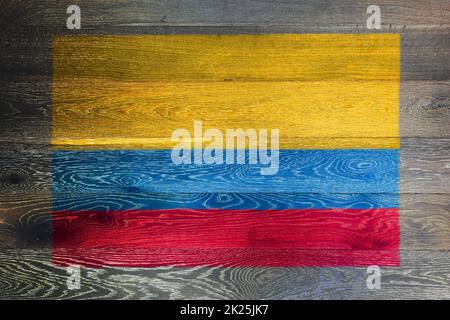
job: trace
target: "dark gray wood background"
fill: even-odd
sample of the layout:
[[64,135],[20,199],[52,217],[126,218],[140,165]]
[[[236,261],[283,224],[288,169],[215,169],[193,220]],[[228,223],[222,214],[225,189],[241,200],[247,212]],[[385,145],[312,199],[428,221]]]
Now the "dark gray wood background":
[[[66,299],[70,298],[199,299],[411,299],[415,298],[450,299],[450,0],[381,0],[377,1],[325,0],[225,0],[221,1],[207,0],[124,0],[118,1],[94,0],[78,1],[2,0],[0,6],[0,299]],[[136,269],[124,268],[83,269],[81,290],[67,290],[65,269],[53,266],[51,262],[51,162],[50,145],[51,123],[51,36],[57,34],[129,34],[212,33],[216,34],[257,33],[364,33],[368,32],[401,33],[401,90],[400,94],[401,126],[401,181],[400,186],[401,268],[382,268],[382,287],[379,291],[366,289],[366,268],[169,268]],[[75,3],[81,7],[82,29],[74,32],[66,29],[66,7]],[[374,3],[381,7],[382,27],[380,31],[366,29],[366,7]]]

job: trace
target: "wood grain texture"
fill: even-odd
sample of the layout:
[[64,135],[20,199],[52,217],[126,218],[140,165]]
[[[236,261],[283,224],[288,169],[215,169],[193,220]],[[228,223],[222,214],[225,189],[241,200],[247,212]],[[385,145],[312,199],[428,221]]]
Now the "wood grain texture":
[[[316,0],[299,1],[291,0],[281,2],[274,0],[265,1],[253,0],[227,0],[218,2],[213,0],[202,1],[190,0],[185,1],[177,0],[162,1],[130,0],[115,2],[108,0],[78,0],[77,4],[82,8],[84,17],[83,24],[84,28],[90,28],[102,26],[138,27],[142,25],[155,25],[164,26],[179,25],[183,26],[196,25],[245,25],[263,26],[268,25],[298,25],[305,28],[327,30],[338,27],[342,30],[364,30],[367,18],[366,9],[372,3],[365,0],[350,4],[346,1]],[[448,26],[448,18],[450,9],[446,0],[421,0],[417,1],[383,0],[377,3],[383,10],[382,29],[393,30],[401,30],[406,27],[413,28],[434,29]],[[26,26],[50,26],[61,29],[65,27],[66,9],[72,3],[68,0],[60,0],[49,3],[44,0],[4,0],[1,7],[3,15],[0,19],[1,23]]]
[[[0,65],[0,77],[1,81],[0,92],[3,98],[0,104],[0,140],[11,141],[46,143],[50,139],[51,91],[51,30],[39,28],[10,28],[0,35],[0,59],[5,62]],[[448,31],[440,32],[429,31],[429,32],[410,31],[401,35],[401,72],[402,81],[400,87],[400,133],[402,137],[448,137],[450,124],[449,86],[450,46]],[[120,30],[124,33],[142,33],[146,34],[165,33],[171,34],[175,33],[226,33],[265,32],[260,30],[204,27],[199,29],[179,28],[172,29],[168,28]],[[99,99],[101,95],[95,94],[92,99]],[[107,34],[112,30],[103,30]],[[269,29],[269,33],[276,32]]]
[[51,213],[52,209],[51,193],[45,194],[21,193],[9,194],[0,193],[0,248],[51,248],[53,228]]
[[[49,140],[50,91],[51,85],[49,76],[50,72],[51,30],[39,28],[10,28],[0,35],[0,43],[2,47],[0,57],[4,62],[0,67],[0,76],[3,80],[0,89],[4,98],[0,104],[0,113],[8,116],[0,117],[0,139],[21,141],[25,140],[40,142]],[[401,135],[406,137],[419,136],[435,137],[448,135],[450,123],[448,98],[448,83],[450,62],[448,53],[450,49],[448,32],[408,32],[402,35],[402,59],[401,63],[402,73],[402,80],[400,94],[400,109]],[[226,33],[265,32],[263,30],[203,27],[199,29],[179,28],[133,29],[121,32],[132,33]],[[412,79],[425,79],[425,81],[408,81]],[[104,29],[105,34],[113,31]],[[443,80],[438,82],[426,80]],[[270,29],[266,32],[277,32]]]
[[[449,37],[450,27],[439,30],[399,30],[401,38],[401,80],[436,80],[447,81],[450,76],[450,58],[448,54],[450,43]],[[4,33],[0,34],[0,43],[2,47],[0,58],[6,62],[0,66],[1,78],[10,78],[15,75],[50,75],[51,56],[48,54],[51,49],[51,39],[54,33],[51,28],[31,27],[16,27],[12,26],[6,28]],[[198,34],[211,34],[215,35],[232,34],[296,34],[308,32],[299,27],[272,26],[263,28],[239,27],[216,27],[212,26],[190,27],[172,27],[120,27],[116,28],[110,27],[90,29],[82,29],[82,35],[125,35]],[[352,29],[344,33],[364,33],[364,31]],[[74,33],[64,29],[61,33],[73,35]],[[332,30],[334,34],[340,30]]]
[[400,197],[400,213],[401,243],[402,248],[429,249],[434,244],[436,249],[441,248],[446,250],[450,250],[450,205],[450,196],[447,194],[407,194]]
[[399,244],[398,209],[314,209],[292,210],[196,210],[188,209],[123,211],[119,212],[91,211],[73,212],[63,211],[53,212],[53,261],[58,264],[73,264],[101,267],[105,265],[133,267],[177,266],[277,266],[281,267],[298,266],[368,266],[372,265],[391,266],[399,266],[398,248]]
[[0,102],[0,140],[35,141],[41,141],[41,143],[50,142],[51,130],[51,83],[47,80],[42,81],[43,77],[30,77],[23,81],[0,81],[0,95],[2,98]]
[[[202,121],[202,134],[211,128],[220,130],[225,139],[226,129],[239,128],[244,130],[279,129],[280,149],[379,149],[399,147],[398,100],[398,81],[281,81],[181,82],[142,82],[106,81],[95,79],[82,78],[67,80],[55,79],[52,91],[52,144],[60,148],[101,148],[105,146],[120,149],[171,149],[180,142],[171,139],[173,131],[183,128],[190,132],[191,144],[194,139],[194,121]],[[329,69],[345,77],[352,72],[336,66]],[[112,74],[123,75],[124,71],[109,69]],[[167,68],[179,68],[178,63]],[[316,66],[322,70],[324,64]],[[98,77],[93,70],[92,76]]]
[[11,192],[27,192],[52,190],[48,188],[51,186],[51,152],[50,145],[40,144],[41,145],[17,144],[10,144],[3,142],[0,151],[0,193]]
[[[173,131],[197,120],[203,121],[204,130],[215,128],[224,131],[227,127],[280,129],[280,147],[288,149],[359,148],[398,148],[395,139],[398,135],[398,84],[400,73],[400,36],[392,34],[307,34],[273,34],[269,35],[159,35],[133,36],[53,36],[52,143],[61,146],[113,144],[119,148],[129,149],[139,144],[142,148],[169,149],[177,143],[170,140]],[[296,139],[306,137],[338,138],[329,145],[319,141],[313,145],[303,145]]]
[[149,268],[162,266],[191,267],[203,266],[240,267],[327,267],[339,266],[344,267],[367,267],[373,265],[398,267],[400,263],[398,249],[379,250],[375,249],[362,250],[356,249],[346,249],[336,250],[332,249],[268,248],[209,248],[205,249],[193,247],[191,248],[175,248],[121,249],[117,248],[109,249],[86,248],[80,249],[53,248],[52,260],[54,264],[64,266],[77,265],[98,268],[106,266],[138,268],[143,267]]
[[399,81],[400,38],[399,34],[282,34],[242,35],[203,35],[85,36],[56,36],[52,37],[53,55],[53,81],[76,78],[88,78],[127,81],[218,81],[230,80],[241,81],[315,81],[336,80],[340,81],[375,80]]
[[[219,248],[236,249],[292,249],[379,250],[389,250],[398,248],[398,209],[386,209],[333,209],[255,210],[220,210],[216,209],[204,210],[181,209],[161,210],[135,210],[106,212],[102,211],[84,211],[78,212],[60,211],[52,213],[54,230],[53,247],[68,249],[87,249],[136,251],[162,248],[191,249],[215,249]],[[276,264],[284,262],[272,262]]]
[[450,82],[430,81],[403,81],[400,85],[400,137],[449,137],[450,133]]
[[[450,186],[449,151],[450,139],[426,139],[406,138],[401,140],[400,159],[400,193],[448,193]],[[49,145],[43,145],[16,143],[3,143],[0,152],[0,189],[2,193],[40,192],[47,193],[51,192],[51,155]]]
[[[82,210],[103,210],[109,212],[116,210],[138,210],[142,208],[140,203],[148,201],[167,204],[173,196],[165,194],[91,194],[87,195],[67,194],[54,195],[38,193],[14,194],[0,194],[0,248],[40,248],[51,247],[53,230],[51,213],[52,209],[67,210],[78,212]],[[401,248],[406,249],[441,250],[450,250],[450,214],[450,196],[446,194],[401,194],[400,214]],[[240,206],[242,201],[247,201],[248,207],[257,210],[262,203],[267,208],[269,203],[273,209],[278,209],[291,204],[289,195],[283,194],[253,194],[218,194],[219,199],[211,199],[212,194],[176,194],[178,200],[197,202],[201,201],[208,208],[214,208],[218,203],[223,206],[225,201],[228,205],[227,209],[232,209]],[[356,195],[352,196],[339,194],[323,195],[317,194],[315,203],[311,194],[297,194],[291,196],[306,199],[315,206],[319,203],[351,208],[362,204],[366,206],[375,205],[366,199],[384,197],[388,195]]]
[[360,209],[398,208],[399,204],[398,194],[392,193],[330,193],[326,194],[322,193],[239,193],[234,192],[230,193],[183,193],[179,192],[175,193],[103,193],[58,193],[52,192],[53,210],[60,211],[102,210],[109,211],[167,209],[196,209],[249,210],[276,210],[299,209],[316,209],[337,208]]
[[[119,150],[97,151],[56,151],[52,153],[52,192],[78,193],[165,192],[173,193],[184,192],[267,192],[340,193],[394,193],[398,191],[399,165],[399,150],[347,150],[280,150],[277,160],[272,158],[270,164],[250,164],[251,150],[242,150],[242,155],[230,149],[232,162],[217,164],[174,164],[171,157],[171,150]],[[271,167],[271,174],[262,174],[267,167]]]
[[[449,229],[448,141],[450,125],[449,85],[450,73],[450,6],[447,0],[384,0],[378,3],[382,11],[382,32],[401,33],[401,47],[400,132],[402,137],[428,139],[402,139],[402,168],[400,226],[402,251],[400,268],[383,268],[382,290],[368,291],[365,286],[366,270],[358,268],[221,268],[82,269],[82,291],[68,291],[66,285],[66,271],[51,264],[51,250],[36,249],[51,246],[51,203],[48,147],[50,127],[51,36],[55,34],[231,34],[298,33],[372,33],[365,26],[368,1],[357,2],[323,0],[287,1],[230,0],[222,1],[159,1],[127,0],[116,2],[105,0],[81,0],[83,29],[79,33],[65,29],[66,8],[73,1],[17,0],[0,1],[0,21],[3,31],[0,35],[0,95],[0,169],[0,247],[31,248],[30,250],[0,250],[0,299],[71,298],[132,298],[143,299],[180,298],[203,299],[207,298],[342,299],[356,298],[375,299],[425,298],[432,299],[449,299]],[[122,196],[92,194],[89,198],[76,199],[72,203],[74,210],[79,206],[97,208],[104,202],[106,208],[131,203],[139,206],[143,196],[138,199]],[[239,203],[239,197],[231,197],[231,203]]]
[[[28,143],[46,143],[50,141],[51,135],[50,119],[51,115],[51,84],[48,78],[39,76],[26,76],[20,79],[0,81],[0,93],[2,97],[0,104],[0,141]],[[400,134],[402,138],[413,137],[427,137],[432,138],[449,137],[450,131],[450,81],[403,81],[400,85],[400,104],[399,108],[400,128]],[[97,92],[91,99],[96,100],[102,99]],[[79,126],[75,123],[71,123],[74,131]],[[366,139],[366,145],[374,139]],[[318,141],[323,143],[327,139]]]
[[450,254],[445,251],[419,251],[415,250],[401,251],[402,267],[382,268],[382,290],[368,290],[366,286],[366,268],[176,268],[167,267],[144,269],[125,268],[81,269],[81,290],[68,290],[66,284],[68,274],[65,268],[56,267],[51,263],[49,250],[1,250],[0,255],[0,298],[43,299],[201,299],[370,299],[449,299]]
[[450,155],[450,139],[404,139],[401,141],[400,160],[401,165],[400,174],[400,193],[405,192],[422,192],[426,193],[430,192],[441,193],[447,193],[450,188],[450,181],[449,177],[450,171],[449,159]]

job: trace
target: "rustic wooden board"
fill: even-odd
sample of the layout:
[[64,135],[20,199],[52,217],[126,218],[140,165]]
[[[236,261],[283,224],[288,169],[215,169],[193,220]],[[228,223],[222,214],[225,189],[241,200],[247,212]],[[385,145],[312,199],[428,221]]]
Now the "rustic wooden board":
[[[51,134],[50,120],[51,116],[51,83],[47,77],[35,76],[26,76],[13,80],[0,80],[0,93],[2,97],[0,112],[0,141],[10,142],[14,141],[24,143],[49,143]],[[448,128],[450,124],[450,81],[432,81],[427,80],[423,81],[403,81],[400,85],[400,137],[427,137],[431,138],[450,137],[450,132]]]
[[251,151],[242,150],[244,156],[238,155],[233,151],[233,159],[239,158],[245,160],[244,165],[234,160],[232,164],[225,163],[210,165],[186,164],[180,165],[174,164],[171,158],[171,150],[145,150],[69,151],[56,151],[52,153],[52,191],[57,192],[78,193],[137,192],[164,192],[175,193],[188,190],[195,192],[234,192],[241,193],[270,192],[281,193],[286,192],[317,193],[394,193],[398,191],[399,159],[398,150],[347,150],[280,150],[278,163],[270,165],[270,171],[267,165],[257,164],[250,164],[248,159]]
[[402,267],[382,268],[382,286],[380,290],[368,290],[366,286],[366,268],[178,268],[168,267],[145,269],[124,268],[88,269],[81,269],[81,290],[68,290],[66,283],[68,274],[65,268],[55,267],[50,261],[50,252],[46,250],[1,250],[0,255],[0,287],[4,288],[0,293],[0,298],[9,298],[31,299],[35,298],[50,299],[206,299],[365,299],[449,299],[448,292],[450,268],[450,255],[448,251],[419,251],[413,250],[401,251]]
[[[450,155],[449,151],[450,145],[450,139],[439,138],[435,139],[425,138],[405,138],[401,140],[400,161],[400,193],[448,193],[450,185],[450,170],[448,164]],[[40,192],[47,193],[51,191],[51,147],[46,145],[15,143],[9,144],[3,143],[3,147],[0,151],[0,189],[2,193],[19,192]]]
[[[5,32],[0,35],[0,43],[3,49],[0,56],[5,62],[0,68],[3,78],[13,75],[50,75],[51,56],[48,54],[51,50],[51,39],[53,35],[67,35],[80,34],[64,30],[57,32],[49,28],[12,26],[5,29]],[[401,66],[402,80],[447,80],[450,72],[448,51],[450,46],[449,34],[450,27],[438,30],[425,31],[420,29],[398,31],[401,37]],[[193,27],[150,27],[122,28],[107,27],[83,30],[82,34],[100,35],[104,34],[108,35],[133,34],[143,35],[149,34],[270,34],[291,33],[295,34],[308,32],[300,27],[283,27],[277,28],[273,26],[260,30],[247,27],[215,27],[211,26]],[[350,31],[344,33],[361,33],[356,30]],[[328,32],[335,33],[340,30],[329,30]]]
[[91,80],[84,78],[69,81],[55,80],[52,93],[53,104],[52,123],[52,144],[62,148],[82,147],[87,148],[111,144],[118,149],[171,149],[178,143],[170,138],[174,129],[185,128],[194,137],[194,122],[201,119],[202,133],[211,128],[218,128],[224,135],[227,128],[268,128],[271,132],[275,127],[280,133],[280,149],[339,149],[343,148],[366,149],[398,148],[398,81],[359,81],[355,82],[330,80],[326,81],[291,81],[193,82],[134,82]]
[[[222,1],[158,1],[128,0],[117,2],[105,0],[90,0],[76,1],[82,7],[82,31],[69,31],[65,29],[66,8],[72,1],[6,0],[0,2],[0,26],[7,27],[0,35],[0,144],[0,247],[9,249],[0,251],[0,298],[138,298],[142,299],[173,298],[268,298],[283,299],[316,298],[322,299],[373,298],[391,299],[410,298],[449,299],[450,249],[449,221],[450,213],[449,155],[450,113],[450,3],[445,0],[418,1],[384,0],[378,3],[382,11],[382,31],[370,31],[365,28],[369,1],[357,2],[323,0],[287,1],[230,0]],[[384,278],[381,291],[367,291],[365,284],[366,269],[354,268],[171,268],[131,269],[115,268],[82,270],[83,282],[81,291],[67,291],[66,286],[66,270],[51,265],[50,250],[52,233],[50,184],[51,174],[50,127],[51,109],[51,37],[56,34],[266,34],[277,33],[373,33],[401,33],[400,125],[401,145],[400,221],[401,237],[401,267],[383,269]],[[74,205],[94,206],[103,203],[120,206],[120,202],[140,203],[136,198],[148,198],[148,194],[138,196],[93,194],[88,198],[74,200]],[[262,200],[253,198],[254,204]]]
[[397,81],[399,77],[400,45],[400,35],[396,34],[275,34],[255,35],[251,34],[229,35],[131,35],[87,36],[83,35],[53,36],[52,41],[53,80],[58,81],[75,78],[102,79],[137,82],[142,81],[221,81],[253,81],[325,81],[330,80],[353,81],[376,80]]
[[[297,25],[307,28],[333,29],[337,27],[349,29],[365,29],[367,16],[366,10],[373,2],[366,0],[350,4],[346,1],[321,0],[289,1],[230,0],[220,1],[209,0],[203,1],[189,0],[185,1],[171,0],[162,2],[157,0],[128,0],[117,2],[113,2],[109,0],[79,0],[75,2],[81,7],[84,18],[83,24],[86,28],[106,25],[122,26],[158,25],[162,26],[179,25],[244,25],[262,26],[267,25]],[[447,0],[410,0],[406,1],[398,0],[381,0],[376,3],[383,9],[382,25],[384,29],[423,28],[441,28],[449,25],[447,18],[450,12]],[[56,28],[65,28],[66,7],[74,3],[69,0],[61,0],[49,2],[44,0],[7,0],[2,2],[1,9],[2,14],[0,22],[17,25],[50,26]]]
[[[139,209],[139,203],[145,200],[151,199],[167,203],[167,194],[107,194],[75,195],[69,194],[53,195],[53,203],[50,194],[35,193],[0,194],[0,248],[19,248],[26,249],[51,247],[52,231],[52,221],[51,212],[52,208],[72,210],[76,212],[80,210],[93,210],[97,208],[109,208],[115,211],[135,203],[135,209]],[[450,217],[448,213],[450,209],[450,196],[446,194],[405,194],[401,195],[400,215],[401,249],[440,250],[450,250]],[[223,194],[220,199],[227,198],[228,203],[239,203],[244,197],[251,198],[255,204],[263,200],[273,203],[282,203],[288,199],[288,195],[272,195],[268,194],[250,195]],[[199,201],[214,204],[210,194],[185,194],[177,196],[191,202]],[[326,199],[327,203],[333,199],[346,198],[349,207],[354,205],[349,199],[348,195],[317,195],[317,202]],[[304,196],[301,194],[294,194],[299,198]],[[365,195],[367,196],[376,197],[381,195]],[[307,195],[309,200],[311,195]],[[342,200],[338,203],[342,205]]]

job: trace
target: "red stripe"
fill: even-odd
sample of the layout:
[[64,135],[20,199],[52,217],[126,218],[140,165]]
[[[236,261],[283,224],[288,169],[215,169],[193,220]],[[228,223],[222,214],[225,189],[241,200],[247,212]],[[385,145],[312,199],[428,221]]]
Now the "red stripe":
[[115,265],[120,266],[160,266],[164,265],[185,266],[213,265],[234,266],[364,266],[373,264],[394,266],[399,264],[398,252],[399,242],[398,209],[386,209],[352,210],[348,209],[306,210],[231,211],[217,210],[157,210],[110,212],[54,212],[53,262],[60,264],[77,264],[89,266]]

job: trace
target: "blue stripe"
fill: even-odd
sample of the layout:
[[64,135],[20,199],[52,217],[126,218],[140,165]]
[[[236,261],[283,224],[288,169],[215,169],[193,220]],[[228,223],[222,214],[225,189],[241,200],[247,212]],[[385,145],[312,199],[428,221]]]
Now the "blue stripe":
[[228,193],[357,193],[361,194],[382,193],[397,193],[399,174],[399,150],[280,150],[279,169],[277,175],[267,176],[260,175],[260,168],[268,166],[244,164],[200,165],[193,164],[175,165],[170,158],[171,150],[111,150],[106,151],[54,151],[53,156],[53,193]]

